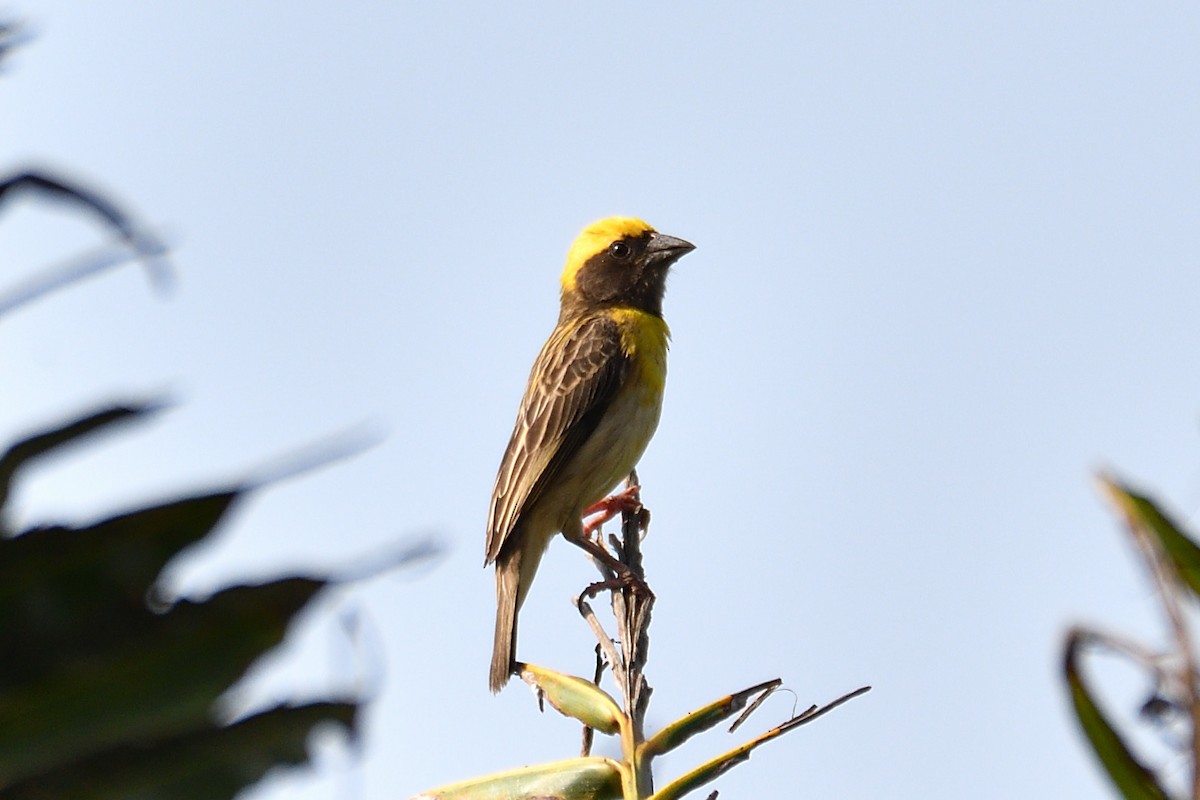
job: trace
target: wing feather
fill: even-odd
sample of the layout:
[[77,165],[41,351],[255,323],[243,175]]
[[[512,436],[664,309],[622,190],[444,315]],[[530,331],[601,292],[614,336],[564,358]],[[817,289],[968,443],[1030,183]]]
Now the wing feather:
[[485,563],[491,563],[499,555],[524,513],[542,497],[566,464],[596,428],[620,386],[628,367],[616,323],[606,316],[594,316],[573,325],[559,325],[544,346],[534,364],[514,428],[497,476],[490,509]]

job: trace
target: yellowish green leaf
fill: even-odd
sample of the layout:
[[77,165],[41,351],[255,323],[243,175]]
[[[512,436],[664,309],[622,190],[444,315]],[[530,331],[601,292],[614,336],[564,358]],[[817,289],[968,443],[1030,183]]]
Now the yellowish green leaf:
[[573,718],[602,733],[613,734],[618,731],[624,715],[615,701],[598,686],[581,678],[560,673],[530,664],[521,664],[518,668],[522,679],[539,690],[541,694],[552,706],[565,715]]
[[764,692],[772,691],[783,683],[778,679],[773,679],[722,698],[690,713],[666,726],[642,745],[643,757],[650,758],[673,750],[694,736],[709,729],[744,709],[751,698]]
[[616,800],[621,797],[621,766],[611,759],[596,757],[572,759],[498,773],[449,785],[420,794],[411,800],[534,800]]
[[1064,670],[1077,718],[1096,755],[1125,800],[1167,800],[1168,796],[1155,777],[1133,754],[1096,703],[1082,676],[1079,663],[1079,655],[1088,635],[1083,631],[1073,630],[1068,636],[1065,649]]
[[1120,512],[1125,516],[1129,525],[1145,532],[1157,541],[1183,582],[1196,594],[1200,596],[1200,547],[1150,499],[1117,482],[1113,477],[1101,475],[1100,480],[1101,488]]

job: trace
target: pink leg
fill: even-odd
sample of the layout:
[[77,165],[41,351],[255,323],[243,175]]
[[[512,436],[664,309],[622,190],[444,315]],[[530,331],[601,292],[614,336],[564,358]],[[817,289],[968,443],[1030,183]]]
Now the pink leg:
[[599,539],[599,531],[603,524],[626,511],[638,512],[641,508],[640,493],[640,487],[635,485],[628,487],[622,491],[601,500],[585,509],[583,513],[584,517],[599,515],[585,523],[583,529],[584,537],[588,539]]

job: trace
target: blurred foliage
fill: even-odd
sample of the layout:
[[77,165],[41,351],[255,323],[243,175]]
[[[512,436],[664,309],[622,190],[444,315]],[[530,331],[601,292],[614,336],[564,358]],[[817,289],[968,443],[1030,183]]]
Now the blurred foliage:
[[6,59],[16,47],[27,43],[30,38],[21,23],[15,20],[3,19],[0,23],[0,72],[7,68]]
[[[202,601],[167,602],[155,588],[163,568],[183,551],[210,536],[235,505],[254,487],[236,484],[134,509],[79,528],[54,524],[16,531],[8,522],[12,485],[28,465],[96,433],[146,418],[156,407],[134,403],[106,406],[13,443],[0,457],[0,800],[214,800],[233,797],[275,767],[307,763],[307,739],[316,728],[333,724],[354,734],[360,703],[357,698],[336,698],[274,707],[237,720],[221,719],[217,702],[260,657],[282,642],[292,621],[330,582],[323,577],[291,576],[255,585],[231,586]],[[23,170],[0,182],[0,205],[29,192],[91,211],[119,237],[116,246],[60,268],[43,270],[24,284],[0,294],[0,317],[55,290],[137,256],[161,285],[167,277],[165,248],[100,193],[42,171]],[[0,59],[19,41],[17,25],[0,23]]]
[[1122,732],[1102,706],[1096,688],[1085,674],[1084,663],[1087,652],[1098,651],[1116,655],[1142,670],[1154,688],[1151,695],[1141,706],[1140,719],[1162,731],[1170,728],[1183,734],[1170,736],[1175,759],[1187,766],[1187,797],[1200,797],[1200,778],[1196,768],[1200,751],[1200,691],[1197,686],[1196,635],[1190,620],[1200,589],[1200,546],[1156,501],[1107,474],[1098,480],[1102,493],[1125,522],[1130,538],[1147,566],[1171,633],[1167,650],[1158,651],[1114,633],[1078,626],[1071,629],[1066,638],[1063,661],[1064,676],[1076,717],[1096,757],[1120,795],[1128,800],[1166,800],[1174,796],[1162,777],[1141,758],[1130,743],[1133,731]]
[[[323,723],[337,723],[353,731],[358,705],[354,699],[275,707],[230,724],[214,718],[215,703],[259,657],[282,641],[291,621],[327,584],[323,579],[292,576],[260,584],[230,587],[203,601],[180,600],[164,608],[154,584],[168,561],[211,534],[248,490],[231,486],[137,509],[83,527],[49,526],[4,534],[0,544],[0,740],[0,798],[229,798],[277,765],[305,763],[308,733]],[[12,479],[32,460],[94,432],[149,414],[150,406],[110,406],[13,444],[0,459],[0,497],[7,497]]]

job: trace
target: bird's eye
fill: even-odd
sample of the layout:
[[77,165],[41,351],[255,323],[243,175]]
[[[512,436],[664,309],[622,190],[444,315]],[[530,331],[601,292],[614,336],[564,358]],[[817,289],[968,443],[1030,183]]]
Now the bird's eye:
[[611,244],[609,248],[610,254],[615,258],[620,259],[624,259],[630,256],[632,251],[631,247],[622,239]]

